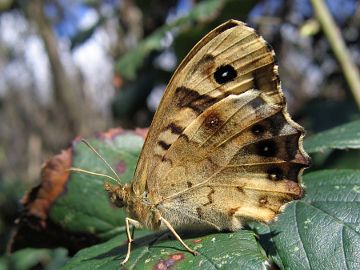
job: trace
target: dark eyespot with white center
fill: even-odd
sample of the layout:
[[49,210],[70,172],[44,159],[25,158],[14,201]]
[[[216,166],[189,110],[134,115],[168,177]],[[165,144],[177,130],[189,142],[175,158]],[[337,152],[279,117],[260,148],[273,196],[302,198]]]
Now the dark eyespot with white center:
[[236,78],[237,74],[236,70],[230,65],[224,65],[219,67],[218,67],[215,73],[214,74],[215,81],[220,84],[224,84],[230,81],[232,81]]
[[266,140],[259,142],[257,145],[257,152],[260,156],[271,157],[275,157],[277,153],[277,147],[275,141],[271,140]]
[[251,131],[255,136],[259,136],[263,134],[265,131],[265,130],[263,126],[259,124],[255,124],[251,129]]
[[211,112],[207,117],[204,122],[205,127],[212,130],[216,130],[222,123],[222,122],[219,116],[216,112]]
[[284,179],[284,173],[282,169],[278,167],[274,166],[275,167],[271,167],[267,170],[268,178],[271,180],[280,180]]

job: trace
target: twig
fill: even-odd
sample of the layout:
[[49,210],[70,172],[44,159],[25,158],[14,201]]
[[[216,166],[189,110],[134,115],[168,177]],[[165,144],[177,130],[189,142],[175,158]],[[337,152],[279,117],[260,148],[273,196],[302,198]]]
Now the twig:
[[358,106],[360,109],[360,78],[358,69],[354,62],[353,62],[348,50],[342,37],[339,29],[332,18],[326,5],[324,0],[311,0],[316,16],[319,21],[328,40],[334,52],[336,57],[340,64],[353,95]]

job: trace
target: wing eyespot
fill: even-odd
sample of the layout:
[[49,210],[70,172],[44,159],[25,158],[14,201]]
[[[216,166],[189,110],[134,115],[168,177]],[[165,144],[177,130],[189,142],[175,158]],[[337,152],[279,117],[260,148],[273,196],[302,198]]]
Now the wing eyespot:
[[284,179],[284,174],[282,169],[278,167],[272,167],[267,170],[268,178],[271,180],[280,180]]
[[264,205],[268,203],[268,199],[265,197],[261,197],[259,200],[259,204],[262,205]]
[[216,130],[222,123],[222,122],[219,115],[217,113],[213,112],[208,115],[204,122],[205,127],[212,130]]
[[235,79],[237,75],[237,73],[233,66],[229,65],[223,65],[219,67],[218,67],[215,73],[214,74],[214,78],[216,82],[220,84],[224,84]]
[[263,134],[265,131],[264,127],[260,124],[256,124],[251,128],[251,132],[256,136],[259,136]]
[[257,153],[261,156],[270,157],[274,157],[277,153],[277,146],[275,141],[271,140],[266,140],[259,142],[257,145]]

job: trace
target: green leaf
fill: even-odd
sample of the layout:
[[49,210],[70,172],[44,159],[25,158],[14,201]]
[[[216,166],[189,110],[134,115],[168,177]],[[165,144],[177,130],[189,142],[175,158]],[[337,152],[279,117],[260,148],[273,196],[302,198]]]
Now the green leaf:
[[180,31],[189,26],[190,28],[191,22],[203,21],[216,15],[219,10],[223,5],[225,1],[210,0],[208,1],[204,1],[194,6],[190,12],[185,16],[179,18],[170,23],[158,28],[156,31],[139,43],[137,47],[131,50],[121,57],[117,64],[116,68],[124,78],[130,80],[135,78],[137,69],[141,66],[145,58],[151,51],[160,49],[164,48],[164,39],[167,33],[172,30],[176,28]]
[[[200,256],[194,257],[183,249],[179,242],[175,240],[163,241],[159,235],[136,230],[134,247],[131,254],[131,258],[126,267],[132,269],[154,269],[164,264],[171,265],[178,269],[214,269],[222,267],[226,269],[263,269],[267,263],[275,263],[282,269],[358,269],[360,265],[360,218],[359,214],[360,204],[360,171],[352,170],[326,170],[312,173],[304,176],[304,183],[306,187],[306,195],[304,199],[290,204],[274,223],[270,225],[266,225],[258,223],[250,227],[258,234],[258,243],[253,232],[245,229],[235,233],[225,233],[211,234],[204,236],[186,238],[186,243],[200,252]],[[82,250],[68,263],[64,269],[116,269],[126,254],[126,237],[123,232],[120,237],[116,237],[105,243]]]
[[[258,269],[271,259],[283,269],[358,269],[360,265],[360,218],[359,214],[360,204],[360,171],[352,170],[326,170],[308,174],[303,178],[306,186],[306,195],[304,199],[290,204],[276,222],[268,226],[258,223],[252,226],[259,236],[260,248],[252,232],[247,230],[242,230],[236,233],[219,233],[186,240],[189,245],[196,248],[202,255],[194,257],[186,252],[182,253],[183,249],[176,240],[168,241],[159,241],[158,235],[148,235],[149,238],[139,238],[135,236],[137,242],[127,267],[137,269],[145,269],[154,267],[156,263],[171,261],[171,255],[180,255],[185,257],[176,263],[178,269],[211,269],[213,263],[218,267],[222,266],[229,269]],[[125,235],[122,235],[121,240],[117,238],[98,246],[81,251],[69,264],[66,269],[86,269],[81,268],[84,262],[89,262],[85,266],[100,265],[97,269],[110,269],[122,260],[126,251]],[[225,264],[221,265],[215,263],[220,258],[230,258]],[[202,258],[206,264],[200,267],[198,258]],[[211,245],[212,239],[216,241],[217,245]],[[235,254],[242,254],[244,257],[236,257]],[[113,250],[108,255],[105,250]],[[263,255],[263,248],[268,256]],[[191,268],[192,264],[198,268]],[[201,244],[200,248],[195,246]],[[201,238],[201,242],[196,241]]]
[[[124,231],[124,222],[125,214],[123,210],[111,206],[107,195],[103,187],[104,178],[77,172],[73,172],[71,175],[66,187],[66,191],[58,198],[51,208],[50,214],[51,220],[70,232],[78,232],[96,235],[99,239],[106,240]],[[94,138],[89,140],[90,144],[103,156],[112,167],[116,169],[121,178],[122,182],[129,182],[132,178],[140,151],[142,147],[143,141],[142,137],[131,132],[124,132],[111,138]],[[111,176],[115,176],[94,153],[84,143],[75,143],[73,147],[73,160],[72,167],[79,168],[93,172],[106,174]]]
[[[205,269],[265,269],[268,264],[268,260],[261,247],[257,242],[253,232],[246,230],[242,230],[236,233],[225,233],[211,234],[204,236],[188,239],[184,241],[201,254],[197,256],[194,256],[188,252],[186,252],[177,240],[159,241],[159,235],[140,232],[135,233],[135,240],[130,259],[125,266],[128,269],[170,269]],[[62,270],[71,269],[119,269],[119,264],[124,258],[127,248],[125,235],[112,239],[105,243],[81,250]]]
[[360,171],[354,170],[326,170],[307,174],[304,178],[304,183],[306,187],[306,195],[304,199],[295,203],[290,204],[282,215],[280,215],[278,221],[270,225],[272,237],[275,247],[285,269],[360,269]]
[[317,134],[312,136],[308,138],[304,141],[304,147],[308,153],[321,152],[334,149],[350,149],[348,148],[359,149],[360,147],[360,120],[352,122],[334,128]]

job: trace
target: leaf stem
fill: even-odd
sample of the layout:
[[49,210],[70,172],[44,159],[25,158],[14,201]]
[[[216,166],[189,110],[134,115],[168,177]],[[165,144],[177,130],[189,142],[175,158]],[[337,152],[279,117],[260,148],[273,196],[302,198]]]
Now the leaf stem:
[[335,23],[325,3],[325,1],[321,0],[311,0],[312,5],[317,18],[319,21],[336,57],[340,64],[351,91],[359,108],[360,108],[360,78],[358,69],[353,61],[342,37],[339,29]]

